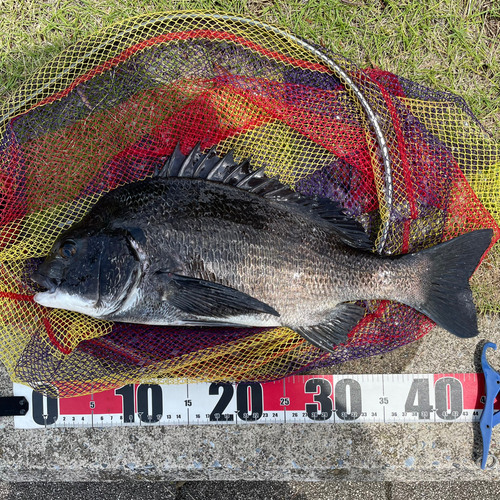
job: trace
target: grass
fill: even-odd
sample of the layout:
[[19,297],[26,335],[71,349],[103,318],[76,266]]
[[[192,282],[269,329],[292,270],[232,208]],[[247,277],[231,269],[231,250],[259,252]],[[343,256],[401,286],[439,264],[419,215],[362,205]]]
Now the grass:
[[76,1],[44,0],[0,0],[0,99],[8,97],[30,74],[68,46],[102,27],[135,15],[163,10],[194,8],[225,10],[258,17],[286,28],[298,35],[342,54],[362,67],[379,67],[436,89],[450,91],[464,98],[477,116],[496,139],[500,138],[500,17],[500,3],[496,0],[300,0],[197,0],[193,1],[123,0],[80,0]]

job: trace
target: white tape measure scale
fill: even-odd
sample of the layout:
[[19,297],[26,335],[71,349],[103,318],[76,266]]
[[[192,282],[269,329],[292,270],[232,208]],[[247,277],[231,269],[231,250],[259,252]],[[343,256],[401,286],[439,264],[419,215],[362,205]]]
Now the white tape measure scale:
[[342,423],[376,423],[479,422],[484,404],[484,378],[483,374],[461,374],[295,375],[276,382],[228,384],[207,383],[172,385],[128,385],[117,389],[75,398],[55,399],[45,397],[20,384],[14,384],[14,395],[27,397],[30,411],[24,416],[15,417],[15,428],[102,427],[166,425],[239,425],[281,423],[337,424]]

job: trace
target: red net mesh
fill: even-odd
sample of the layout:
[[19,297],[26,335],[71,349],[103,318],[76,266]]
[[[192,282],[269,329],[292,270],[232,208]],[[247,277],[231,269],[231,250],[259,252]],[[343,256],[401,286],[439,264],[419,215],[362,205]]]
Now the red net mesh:
[[392,198],[388,204],[387,179],[379,146],[366,114],[348,83],[295,41],[261,27],[194,13],[179,20],[147,17],[117,25],[72,48],[34,76],[3,108],[7,118],[0,143],[0,259],[1,263],[0,290],[2,359],[14,379],[56,396],[72,396],[141,381],[215,380],[219,381],[270,380],[313,367],[324,367],[351,359],[383,353],[421,337],[433,327],[431,321],[409,307],[385,301],[360,303],[367,313],[348,338],[348,342],[327,355],[288,329],[184,329],[111,323],[60,310],[45,309],[31,300],[38,287],[29,278],[60,233],[80,219],[104,192],[151,175],[179,141],[185,154],[200,140],[203,149],[216,145],[220,155],[233,148],[237,159],[250,157],[255,168],[260,167],[302,193],[327,197],[340,202],[350,213],[358,218],[385,255],[413,252],[478,228],[493,227],[497,241],[499,148],[482,129],[463,100],[451,94],[434,91],[382,70],[362,70],[340,56],[329,54],[362,92],[379,120],[391,160]]

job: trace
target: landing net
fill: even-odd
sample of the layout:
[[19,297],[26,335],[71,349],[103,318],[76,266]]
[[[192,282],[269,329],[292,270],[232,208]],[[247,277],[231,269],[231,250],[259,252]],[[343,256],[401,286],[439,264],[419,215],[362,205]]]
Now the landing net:
[[[328,355],[289,329],[194,329],[144,326],[100,321],[75,313],[41,307],[32,301],[38,286],[29,279],[60,233],[82,218],[103,194],[123,184],[149,177],[179,141],[185,154],[199,141],[205,150],[216,144],[219,155],[233,149],[238,160],[250,157],[253,164],[302,193],[333,198],[364,225],[380,254],[393,255],[417,251],[479,228],[492,228],[499,239],[500,148],[483,128],[464,101],[453,94],[433,90],[386,71],[360,68],[341,56],[309,44],[276,27],[235,15],[185,10],[141,16],[111,26],[73,45],[28,79],[0,110],[0,356],[12,379],[53,396],[76,396],[133,383],[204,381],[265,381],[366,356],[381,354],[418,339],[433,328],[433,322],[407,306],[386,301],[362,302],[367,314],[350,334],[347,342]],[[496,246],[477,272],[482,273],[476,296],[481,312],[500,312],[500,297],[487,287],[498,274],[499,253]]]

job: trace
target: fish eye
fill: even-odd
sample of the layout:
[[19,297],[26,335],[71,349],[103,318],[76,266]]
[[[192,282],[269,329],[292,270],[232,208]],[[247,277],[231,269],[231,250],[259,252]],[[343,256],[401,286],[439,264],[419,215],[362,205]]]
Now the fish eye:
[[59,251],[60,256],[64,258],[64,259],[68,259],[72,257],[76,252],[76,244],[75,242],[71,240],[67,240],[60,246]]

